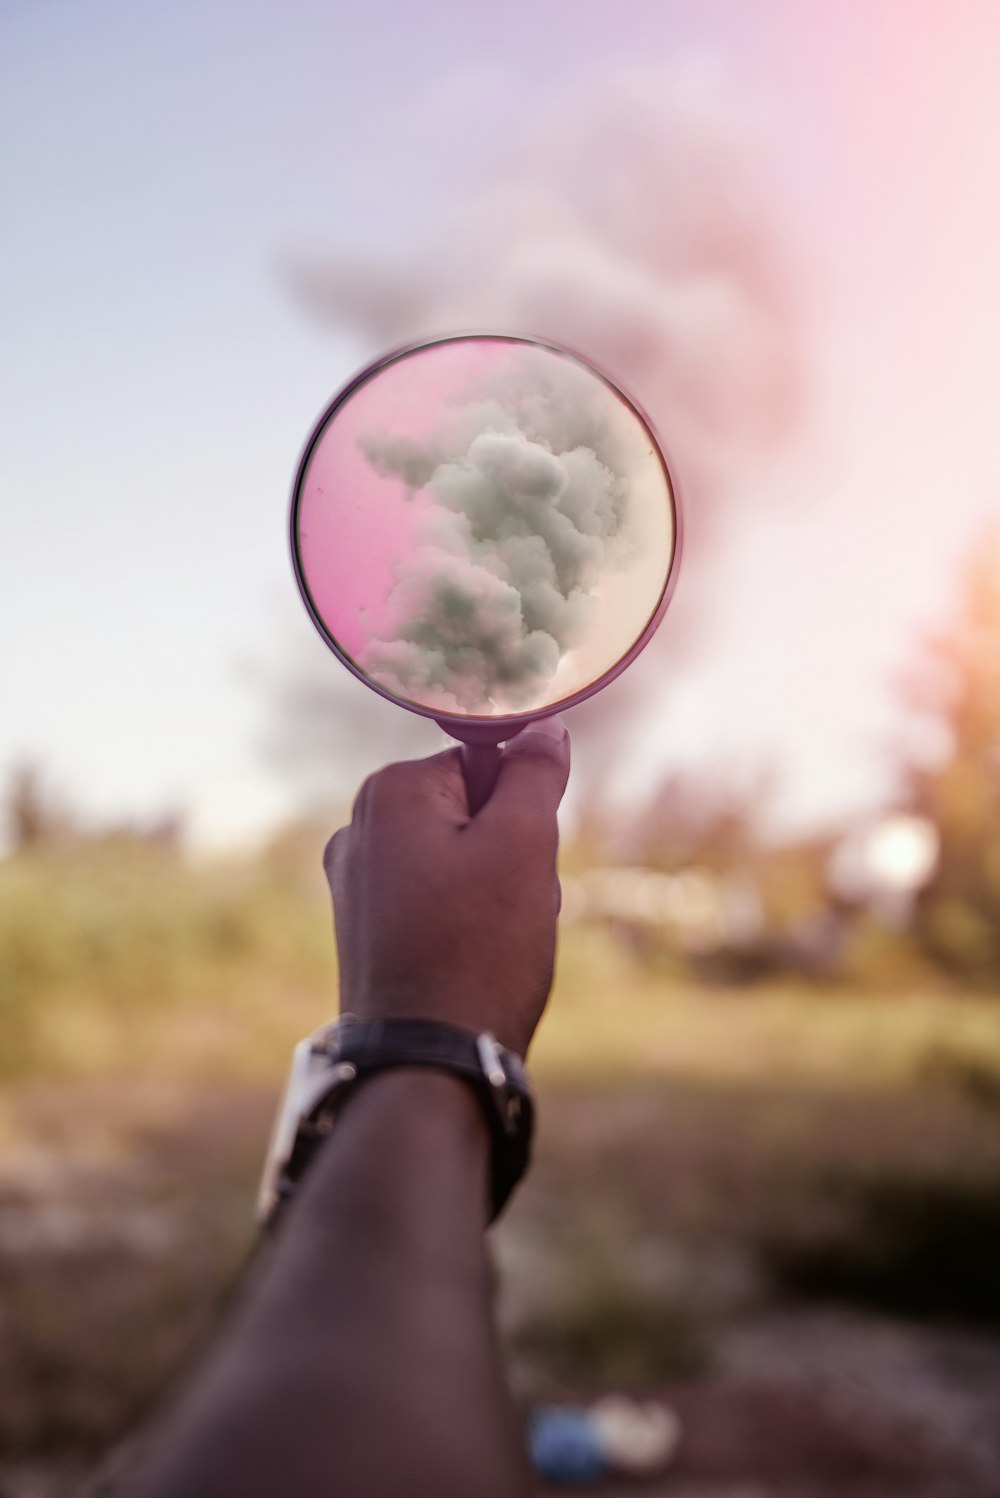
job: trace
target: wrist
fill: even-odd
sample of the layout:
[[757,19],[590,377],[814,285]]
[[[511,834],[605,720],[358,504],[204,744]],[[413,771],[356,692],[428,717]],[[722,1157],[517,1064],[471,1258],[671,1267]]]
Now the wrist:
[[[491,1143],[489,1193],[492,1221],[499,1214],[529,1164],[534,1115],[530,1086],[519,1056],[503,1049],[489,1032],[475,1033],[439,1022],[423,1020],[361,1020],[349,1015],[312,1033],[295,1047],[288,1079],[272,1132],[258,1195],[258,1219],[272,1228],[284,1205],[297,1191],[318,1155],[329,1154],[331,1134],[353,1138],[349,1103],[378,1080],[379,1112],[392,1103],[386,1127],[406,1128],[406,1120],[424,1119],[439,1148],[442,1120],[452,1129],[464,1119],[464,1136],[481,1142],[485,1133]],[[399,1073],[409,1079],[393,1087],[386,1086],[384,1074]],[[447,1085],[427,1086],[427,1073],[442,1078]],[[478,1125],[470,1135],[469,1122],[478,1109]],[[375,1105],[369,1103],[361,1112],[364,1117]],[[454,1102],[465,1090],[464,1104]],[[420,1125],[418,1139],[429,1132]],[[346,1106],[349,1117],[340,1121]]]
[[334,1129],[302,1186],[317,1209],[337,1211],[345,1160],[351,1160],[365,1180],[364,1195],[373,1218],[410,1206],[429,1219],[458,1206],[473,1217],[478,1230],[489,1223],[491,1136],[481,1106],[466,1082],[451,1074],[422,1067],[401,1067],[369,1074],[353,1088]]
[[489,1158],[490,1134],[480,1105],[466,1082],[450,1072],[415,1065],[395,1067],[371,1072],[360,1078],[348,1095],[337,1128],[347,1127],[349,1119],[384,1118],[390,1127],[395,1123],[402,1138],[413,1133],[415,1145],[425,1146],[447,1134],[463,1155],[483,1163]]

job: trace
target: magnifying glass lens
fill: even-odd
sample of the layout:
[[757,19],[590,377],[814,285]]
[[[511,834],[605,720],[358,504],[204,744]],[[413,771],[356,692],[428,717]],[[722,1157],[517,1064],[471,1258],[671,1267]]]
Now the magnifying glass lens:
[[587,696],[628,661],[659,622],[672,579],[678,542],[677,506],[667,465],[646,419],[608,379],[574,356],[545,344],[501,336],[444,339],[392,355],[362,373],[326,410],[307,445],[293,494],[292,547],[299,584],[315,623],[344,663],[381,693],[426,716],[479,723],[551,712]]

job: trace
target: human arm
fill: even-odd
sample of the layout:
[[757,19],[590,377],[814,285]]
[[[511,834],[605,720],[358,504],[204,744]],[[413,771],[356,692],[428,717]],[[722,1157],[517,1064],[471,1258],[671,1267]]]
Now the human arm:
[[[444,1072],[399,1068],[359,1084],[310,1169],[226,1336],[162,1434],[141,1498],[233,1494],[257,1497],[415,1498],[425,1492],[439,1498],[514,1498],[532,1492],[532,1479],[497,1347],[486,1239],[489,1134],[478,1102],[467,1084]],[[468,817],[457,752],[390,768],[365,783],[349,826],[333,838],[325,859],[335,905],[343,1009],[362,1019],[431,1019],[474,1031],[490,1030],[509,1048],[525,1054],[551,986],[558,904],[556,809],[568,775],[568,743],[557,725],[519,737],[505,752],[495,793],[475,818]]]

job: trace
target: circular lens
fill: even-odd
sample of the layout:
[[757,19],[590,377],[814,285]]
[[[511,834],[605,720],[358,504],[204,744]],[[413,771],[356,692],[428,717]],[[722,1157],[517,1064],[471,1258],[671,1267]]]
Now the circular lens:
[[574,356],[545,344],[497,336],[469,336],[435,341],[392,355],[365,371],[331,404],[308,442],[293,493],[292,544],[297,576],[314,621],[343,661],[378,690],[416,711],[441,717],[493,718],[546,711],[579,699],[624,666],[660,621],[674,569],[678,537],[677,512],[668,468],[647,421],[609,380]]

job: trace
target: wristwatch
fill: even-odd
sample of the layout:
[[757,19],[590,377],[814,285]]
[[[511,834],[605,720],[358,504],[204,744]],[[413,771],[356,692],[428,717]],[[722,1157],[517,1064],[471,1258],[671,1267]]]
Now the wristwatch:
[[387,1068],[425,1066],[451,1072],[469,1083],[484,1109],[492,1140],[491,1192],[493,1221],[499,1214],[529,1164],[534,1116],[533,1096],[521,1058],[501,1046],[490,1032],[478,1034],[440,1023],[418,1020],[363,1022],[346,1015],[314,1032],[296,1045],[287,1082],[275,1120],[263,1170],[257,1204],[257,1220],[268,1227],[275,1222],[333,1125],[346,1099],[365,1078]]

